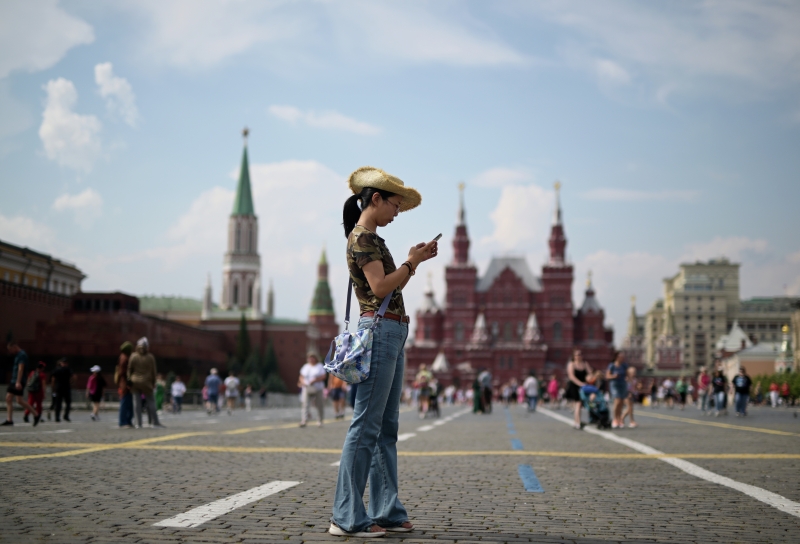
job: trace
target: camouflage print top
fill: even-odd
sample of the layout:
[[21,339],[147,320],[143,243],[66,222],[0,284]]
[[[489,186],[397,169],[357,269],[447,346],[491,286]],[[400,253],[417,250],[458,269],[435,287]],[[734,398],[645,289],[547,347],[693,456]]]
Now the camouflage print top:
[[[396,270],[396,266],[389,250],[381,237],[365,228],[357,225],[353,230],[348,238],[347,249],[347,260],[350,276],[353,282],[354,291],[360,306],[360,313],[379,310],[382,300],[373,293],[363,272],[362,267],[371,262],[377,260],[382,261],[384,273],[388,275]],[[401,288],[397,287],[394,292],[388,306],[387,312],[403,316],[405,315],[405,311]]]

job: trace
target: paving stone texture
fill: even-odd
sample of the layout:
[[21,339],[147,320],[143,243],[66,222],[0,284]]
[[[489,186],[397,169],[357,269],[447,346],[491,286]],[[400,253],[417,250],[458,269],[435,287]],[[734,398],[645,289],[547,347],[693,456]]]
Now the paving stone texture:
[[[89,422],[87,413],[77,412],[72,423],[45,423],[35,429],[20,424],[0,434],[0,542],[307,542],[348,540],[327,534],[337,470],[335,466],[348,423],[340,420],[320,427],[297,428],[295,411],[272,409],[209,417],[199,411],[164,417],[165,429],[118,430],[110,412],[99,422]],[[412,533],[386,535],[390,542],[511,542],[701,542],[800,542],[800,519],[738,492],[694,477],[656,459],[624,457],[637,452],[625,446],[572,428],[545,415],[510,406],[514,435],[510,434],[506,410],[498,406],[490,416],[465,413],[426,432],[417,430],[433,420],[420,421],[410,408],[401,415],[401,432],[417,434],[398,444],[401,497],[417,529]],[[713,472],[800,501],[800,421],[791,410],[753,409],[747,419],[705,417],[692,407],[682,411],[641,409],[640,428],[612,432],[668,453],[737,454],[796,454],[790,459],[687,459]],[[275,480],[291,480],[303,483],[230,512],[194,528],[157,527],[153,524],[196,507]],[[518,464],[532,465],[545,493],[526,493],[518,473]],[[647,414],[789,433],[775,434],[652,417]],[[461,406],[444,408],[442,418],[465,411]],[[252,448],[300,448],[296,451],[256,451]],[[511,439],[521,440],[524,450],[512,451]],[[606,454],[584,459],[562,453]],[[54,458],[56,452],[74,453]]]

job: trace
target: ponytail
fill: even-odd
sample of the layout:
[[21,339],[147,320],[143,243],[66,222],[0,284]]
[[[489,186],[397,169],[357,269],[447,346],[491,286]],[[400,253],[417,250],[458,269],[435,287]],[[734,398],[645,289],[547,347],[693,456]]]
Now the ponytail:
[[360,218],[362,211],[372,204],[372,200],[373,194],[377,193],[385,200],[395,195],[395,193],[370,187],[366,187],[358,194],[352,195],[346,200],[343,209],[343,223],[345,236],[348,237]]
[[355,226],[360,217],[361,211],[358,204],[361,195],[351,195],[345,202],[343,210],[343,224],[346,238],[348,237]]

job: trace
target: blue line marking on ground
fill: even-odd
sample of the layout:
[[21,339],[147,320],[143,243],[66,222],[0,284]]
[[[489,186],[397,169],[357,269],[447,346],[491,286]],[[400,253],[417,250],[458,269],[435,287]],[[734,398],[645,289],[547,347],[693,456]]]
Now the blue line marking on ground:
[[517,439],[512,439],[511,441],[512,449],[517,450],[523,450],[523,446],[521,441]]
[[530,465],[519,464],[518,469],[519,475],[527,492],[543,493],[544,491],[534,471]]

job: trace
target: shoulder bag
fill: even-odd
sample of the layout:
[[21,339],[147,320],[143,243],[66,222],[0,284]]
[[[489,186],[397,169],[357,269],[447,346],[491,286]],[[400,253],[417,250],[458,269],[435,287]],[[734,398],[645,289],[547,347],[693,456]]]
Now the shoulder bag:
[[348,280],[348,288],[344,331],[333,340],[324,362],[324,369],[330,374],[351,384],[357,384],[366,380],[369,376],[372,351],[373,331],[385,313],[394,290],[390,291],[384,299],[371,327],[350,333],[348,329],[352,294],[352,280]]

